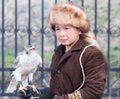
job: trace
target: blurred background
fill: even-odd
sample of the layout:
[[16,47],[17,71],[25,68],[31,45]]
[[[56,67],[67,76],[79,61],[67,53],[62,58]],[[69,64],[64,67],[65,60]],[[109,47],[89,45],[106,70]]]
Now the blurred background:
[[56,39],[54,35],[55,34],[50,31],[49,31],[47,23],[47,17],[49,13],[50,8],[57,3],[61,3],[71,1],[73,1],[82,6],[85,8],[85,11],[90,20],[91,24],[91,30],[95,35],[102,49],[104,54],[108,60],[110,68],[109,67],[109,72],[107,78],[106,86],[103,99],[104,98],[109,99],[119,99],[120,97],[120,42],[120,8],[120,0],[0,0],[0,48],[1,46],[0,53],[0,96],[7,95],[11,95],[6,93],[5,92],[5,91],[11,79],[10,75],[14,69],[13,66],[14,60],[18,54],[22,51],[23,51],[25,45],[27,45],[31,44],[35,46],[37,50],[38,53],[42,56],[43,62],[43,66],[41,70],[34,75],[34,83],[35,83],[37,87],[49,87],[50,75],[50,67],[51,59],[53,52],[54,48],[58,45],[59,42]]

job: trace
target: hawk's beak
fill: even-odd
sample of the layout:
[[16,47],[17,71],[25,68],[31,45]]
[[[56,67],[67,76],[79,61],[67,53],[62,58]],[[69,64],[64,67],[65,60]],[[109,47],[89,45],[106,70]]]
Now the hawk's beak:
[[24,47],[26,54],[28,54],[28,51],[27,47]]

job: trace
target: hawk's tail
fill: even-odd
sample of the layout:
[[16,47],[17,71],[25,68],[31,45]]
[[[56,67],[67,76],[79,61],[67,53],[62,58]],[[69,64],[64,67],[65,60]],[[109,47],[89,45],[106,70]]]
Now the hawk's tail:
[[13,77],[9,84],[7,89],[6,92],[8,93],[12,93],[16,90],[17,82],[15,78]]

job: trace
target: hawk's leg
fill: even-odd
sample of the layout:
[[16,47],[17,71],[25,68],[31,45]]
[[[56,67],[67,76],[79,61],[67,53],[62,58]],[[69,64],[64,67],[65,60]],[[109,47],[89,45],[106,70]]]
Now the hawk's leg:
[[37,88],[33,83],[32,81],[33,79],[33,73],[31,73],[30,75],[29,73],[28,83],[29,83],[27,87],[27,89],[31,94],[33,96],[40,96],[40,94]]
[[21,81],[18,81],[17,87],[16,88],[15,93],[20,96],[26,96],[26,89],[23,85]]
[[29,90],[32,95],[35,96],[39,96],[40,93],[39,92],[37,88],[34,84],[31,83],[33,82],[29,82],[29,85],[27,86],[27,90]]

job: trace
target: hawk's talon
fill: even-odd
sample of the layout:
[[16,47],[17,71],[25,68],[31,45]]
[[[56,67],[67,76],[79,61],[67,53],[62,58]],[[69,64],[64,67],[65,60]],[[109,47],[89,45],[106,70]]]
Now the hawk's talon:
[[21,96],[22,95],[26,96],[26,91],[27,89],[21,84],[23,83],[19,81],[17,87],[16,91],[14,91],[18,94],[17,95]]
[[36,92],[38,95],[39,93],[35,85],[34,85],[29,86],[33,89],[33,92]]
[[[17,86],[16,94],[21,97],[25,99],[30,99],[28,97],[33,97],[37,99],[39,98],[41,93],[39,92],[35,85],[32,84],[27,86],[28,87],[25,87],[21,84],[19,84],[18,88]],[[31,98],[31,99],[32,99],[33,98]]]
[[32,85],[28,85],[27,88],[31,93],[33,96],[35,95],[39,96],[37,95],[41,95],[40,94],[35,85],[31,84]]
[[18,96],[19,95],[22,94],[20,95],[25,95],[26,97],[26,90],[25,92],[26,88],[21,85],[20,86],[17,91]]

